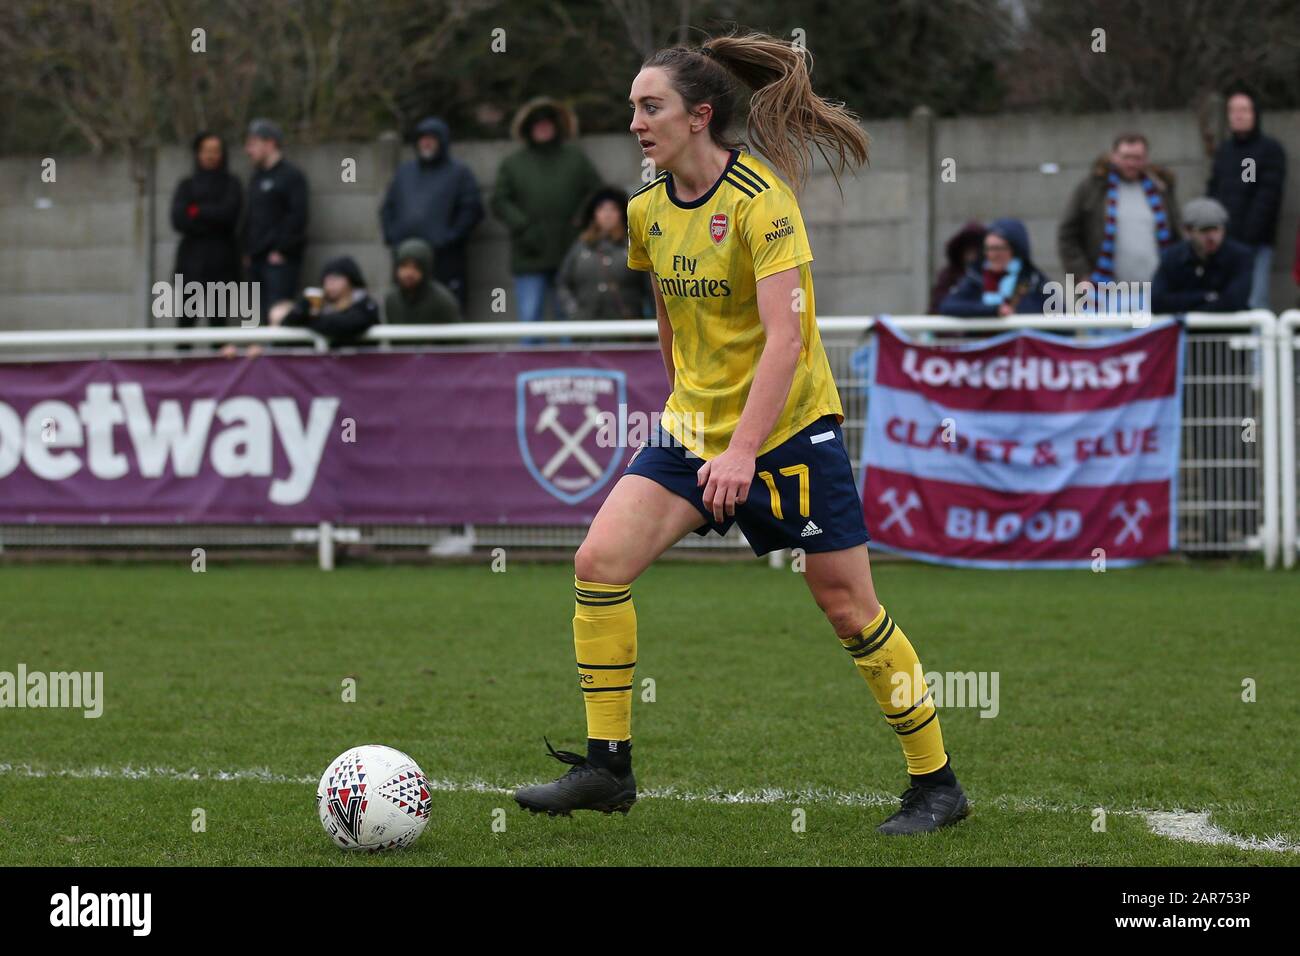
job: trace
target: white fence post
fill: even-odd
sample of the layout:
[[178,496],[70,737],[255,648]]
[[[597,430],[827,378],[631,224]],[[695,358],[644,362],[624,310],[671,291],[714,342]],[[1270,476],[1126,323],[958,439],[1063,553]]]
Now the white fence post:
[[334,538],[332,522],[320,522],[318,528],[318,559],[320,570],[329,571],[334,570]]
[[1281,315],[1276,327],[1277,347],[1279,410],[1278,426],[1280,434],[1281,549],[1283,566],[1288,569],[1295,567],[1297,551],[1297,517],[1296,378],[1295,351],[1300,345],[1300,310],[1288,310]]
[[1279,435],[1286,425],[1280,418],[1276,423],[1268,421],[1278,410],[1278,374],[1275,341],[1277,334],[1277,318],[1271,313],[1256,309],[1254,313],[1259,323],[1259,355],[1262,379],[1261,405],[1263,412],[1260,426],[1263,441],[1262,476],[1263,512],[1261,544],[1265,566],[1269,569],[1276,567],[1279,541],[1279,477],[1278,473],[1279,453]]

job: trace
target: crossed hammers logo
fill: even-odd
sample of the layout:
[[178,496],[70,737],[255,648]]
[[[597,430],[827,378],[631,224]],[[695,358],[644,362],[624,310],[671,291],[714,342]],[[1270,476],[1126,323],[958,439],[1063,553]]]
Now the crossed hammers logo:
[[589,404],[584,409],[585,417],[583,423],[571,434],[559,422],[559,405],[548,405],[539,415],[535,428],[535,433],[550,431],[558,437],[562,444],[541,469],[542,475],[548,479],[571,457],[576,458],[593,479],[599,478],[602,472],[600,467],[581,446],[587,435],[601,423],[600,411],[596,406]]
[[880,530],[885,530],[895,523],[899,524],[908,536],[914,535],[914,530],[907,516],[910,511],[920,507],[922,502],[915,490],[910,490],[903,502],[899,502],[897,489],[891,485],[878,498],[879,502],[884,504],[889,508],[891,513],[880,525]]
[[1135,542],[1140,542],[1143,536],[1139,525],[1142,519],[1151,514],[1151,508],[1146,500],[1140,498],[1135,502],[1133,510],[1129,512],[1124,501],[1117,502],[1109,516],[1113,518],[1118,518],[1122,521],[1124,526],[1116,536],[1114,544],[1118,545],[1124,542],[1126,538],[1132,537]]

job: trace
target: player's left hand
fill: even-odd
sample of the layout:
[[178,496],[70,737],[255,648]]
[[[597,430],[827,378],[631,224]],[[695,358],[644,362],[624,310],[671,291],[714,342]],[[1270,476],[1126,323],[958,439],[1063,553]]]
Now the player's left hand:
[[745,503],[753,479],[755,468],[755,457],[734,449],[728,449],[715,458],[708,461],[697,471],[697,485],[704,485],[703,500],[705,507],[711,511],[716,521],[721,523],[729,516],[734,516],[736,505]]

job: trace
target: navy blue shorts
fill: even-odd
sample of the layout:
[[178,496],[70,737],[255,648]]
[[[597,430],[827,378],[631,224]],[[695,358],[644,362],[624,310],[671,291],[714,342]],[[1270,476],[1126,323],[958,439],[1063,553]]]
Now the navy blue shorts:
[[826,415],[756,459],[755,476],[745,503],[736,505],[736,513],[719,524],[703,502],[703,487],[697,484],[697,472],[705,461],[687,450],[661,428],[657,445],[643,445],[632,457],[624,473],[647,477],[695,505],[706,521],[694,533],[705,536],[712,529],[723,535],[737,522],[756,556],[778,549],[800,548],[809,553],[847,549],[868,541],[862,507],[840,427],[834,415]]

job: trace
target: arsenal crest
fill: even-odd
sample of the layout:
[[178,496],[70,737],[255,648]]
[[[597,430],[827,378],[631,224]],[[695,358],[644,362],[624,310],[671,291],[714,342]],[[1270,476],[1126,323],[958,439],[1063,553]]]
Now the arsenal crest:
[[728,230],[728,216],[724,213],[717,213],[712,216],[710,222],[710,236],[715,244],[720,244],[726,237]]

